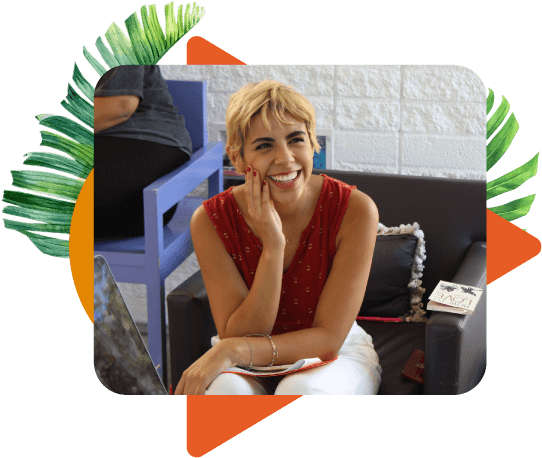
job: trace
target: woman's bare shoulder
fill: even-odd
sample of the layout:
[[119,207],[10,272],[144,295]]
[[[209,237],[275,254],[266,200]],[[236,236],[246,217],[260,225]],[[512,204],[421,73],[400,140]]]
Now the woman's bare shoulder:
[[358,189],[353,189],[348,203],[348,207],[342,221],[341,226],[337,235],[337,247],[343,238],[356,233],[360,230],[361,226],[368,222],[372,225],[376,225],[374,230],[377,230],[379,218],[378,209],[373,199],[363,192]]

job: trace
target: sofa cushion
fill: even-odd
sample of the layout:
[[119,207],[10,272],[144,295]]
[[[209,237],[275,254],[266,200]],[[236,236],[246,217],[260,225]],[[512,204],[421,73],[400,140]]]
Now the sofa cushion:
[[404,225],[394,228],[388,228],[380,224],[366,291],[359,315],[373,317],[406,317],[405,321],[425,321],[421,300],[424,290],[421,286],[421,278],[425,256],[425,245],[423,233],[415,222],[413,225]]
[[396,323],[374,322],[357,322],[373,339],[373,343],[382,368],[382,375],[380,387],[377,394],[382,395],[392,394],[397,395],[423,395],[423,385],[401,377],[401,371],[415,349],[425,351],[425,333],[426,323]]

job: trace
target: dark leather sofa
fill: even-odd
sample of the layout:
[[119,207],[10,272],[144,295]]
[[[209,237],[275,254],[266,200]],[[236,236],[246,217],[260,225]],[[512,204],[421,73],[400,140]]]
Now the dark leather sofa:
[[[427,312],[428,322],[408,323],[359,322],[361,326],[371,335],[382,367],[382,382],[378,394],[462,394],[474,388],[483,376],[486,365],[486,202],[485,181],[458,180],[424,177],[416,177],[327,170],[319,170],[314,173],[323,173],[352,185],[371,196],[379,209],[380,221],[386,226],[391,227],[418,222],[425,235],[426,258],[421,287],[427,288],[422,303],[442,280],[483,288],[484,293],[473,315],[467,316],[438,312]],[[169,294],[167,299],[172,383],[176,386],[184,370],[210,348],[210,339],[216,333],[201,273],[198,272]],[[425,352],[425,372],[423,385],[401,378],[400,372],[415,348]],[[241,182],[225,179],[225,189]]]

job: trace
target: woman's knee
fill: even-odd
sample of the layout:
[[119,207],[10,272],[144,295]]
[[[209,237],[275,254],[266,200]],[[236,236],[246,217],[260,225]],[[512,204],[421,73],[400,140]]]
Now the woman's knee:
[[223,373],[214,380],[205,392],[206,395],[261,395],[266,394],[258,383],[251,378],[229,373]]
[[310,376],[306,373],[300,373],[298,374],[294,374],[287,376],[279,383],[275,392],[275,395],[322,395],[334,394],[329,392],[329,387],[324,384],[322,379],[318,377]]
[[280,382],[275,393],[281,395],[350,395],[375,394],[378,390],[379,378],[377,384],[369,372],[364,371],[354,370],[347,364],[332,364],[315,369],[287,376]]

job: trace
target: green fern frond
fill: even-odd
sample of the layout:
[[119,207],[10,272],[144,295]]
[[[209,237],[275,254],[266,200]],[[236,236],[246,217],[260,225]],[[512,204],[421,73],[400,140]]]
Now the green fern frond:
[[[98,60],[94,58],[86,48],[87,47],[83,47],[83,54],[89,63],[96,71],[99,75],[100,77],[104,74],[105,74],[107,70],[100,64]],[[97,46],[99,50],[100,49],[98,46],[98,41],[97,40],[96,45]],[[118,62],[117,65],[113,65],[118,67]],[[100,41],[101,41],[100,37],[98,40]],[[105,46],[104,44],[104,48],[107,49]],[[108,49],[107,52],[109,52],[110,53]]]
[[[201,20],[205,13],[204,8],[197,7],[194,2],[191,8],[188,4],[183,15],[181,5],[176,20],[172,3],[165,5],[165,19],[166,27],[165,34],[159,23],[155,6],[151,5],[148,13],[146,7],[141,8],[142,25],[136,13],[132,14],[125,22],[129,39],[116,24],[112,24],[105,35],[111,49],[106,46],[100,38],[96,41],[96,46],[105,63],[111,68],[121,65],[155,65],[165,54],[172,47]],[[85,48],[83,53],[91,65],[101,76],[107,71]]]
[[48,232],[58,233],[63,234],[69,234],[70,230],[70,224],[62,225],[55,225],[43,223],[28,223],[16,221],[9,220],[5,220],[5,228],[15,230],[20,232],[23,231]]
[[36,118],[42,126],[51,128],[67,136],[84,145],[93,146],[94,140],[94,134],[90,131],[79,124],[71,120],[61,116],[49,115],[38,115]]
[[75,202],[83,185],[83,181],[74,179],[53,173],[37,171],[12,171],[13,185],[21,188],[44,193],[63,198],[69,199]]
[[87,97],[89,101],[93,102],[94,98],[94,87],[83,77],[76,63],[74,66],[74,71],[72,76],[73,80],[82,93]]
[[158,55],[153,55],[153,51],[146,37],[144,30],[139,21],[136,12],[125,21],[130,39],[137,59],[140,64],[143,62],[153,61]]
[[[510,105],[503,95],[501,103],[487,123],[487,139],[496,132],[495,136],[487,145],[487,172],[491,169],[502,157],[509,147],[520,126],[512,112],[505,124],[501,126],[510,109]],[[531,160],[512,171],[498,178],[487,183],[487,200],[518,188],[529,179],[536,175],[538,166],[538,152]],[[535,198],[535,193],[526,197],[520,198],[499,206],[488,208],[493,212],[506,219],[512,221],[526,215],[529,211]],[[494,93],[490,88],[486,104],[488,116],[493,106],[494,100]]]
[[137,58],[129,41],[120,28],[114,23],[109,28],[105,34],[106,39],[110,46],[112,51],[120,65],[137,65],[143,63],[138,62]]
[[[144,20],[144,29],[146,33],[147,38],[153,47],[156,51],[159,57],[164,54],[167,50],[165,35],[159,23],[155,5],[152,5],[148,7],[150,12],[147,21]],[[147,18],[147,12],[146,7],[142,7],[141,12],[143,19]]]
[[93,105],[84,99],[68,84],[68,92],[67,99],[63,100],[61,104],[65,109],[78,119],[84,123],[89,127],[93,129],[94,127],[94,112]]
[[23,164],[43,167],[52,169],[73,175],[85,179],[88,175],[88,168],[80,164],[74,160],[57,154],[34,152],[25,155],[25,159]]
[[[39,250],[51,256],[69,257],[69,241],[41,235],[34,232],[48,232],[60,234],[69,234],[71,220],[76,200],[84,182],[94,164],[94,138],[92,130],[94,126],[94,89],[75,64],[72,78],[75,86],[81,94],[69,83],[66,98],[60,103],[63,108],[88,127],[62,116],[40,115],[36,117],[42,126],[60,133],[41,131],[42,145],[59,151],[69,156],[47,152],[32,152],[25,155],[24,164],[65,173],[76,178],[53,173],[38,171],[12,171],[13,186],[34,192],[45,193],[53,197],[46,197],[19,191],[4,191],[3,200],[9,204],[3,210],[4,214],[29,219],[29,222],[4,219],[5,227],[19,232],[28,237]],[[204,9],[194,5],[186,7],[184,14],[182,5],[178,9],[177,20],[174,15],[173,2],[165,6],[166,32],[160,26],[155,5],[141,7],[141,22],[135,12],[125,22],[128,38],[114,22],[104,34],[110,48],[98,36],[96,47],[106,66],[101,63],[83,46],[83,55],[100,77],[109,69],[121,65],[155,65],[173,45],[179,41],[204,16]]]
[[67,234],[69,232],[74,205],[72,202],[62,201],[45,197],[14,191],[6,191],[4,195],[4,201],[13,204],[4,208],[4,213],[33,220],[40,221],[40,223],[33,223],[4,220],[6,228],[21,231],[54,232]]
[[33,244],[42,252],[52,256],[65,258],[69,257],[69,241],[40,235],[26,230],[20,230],[19,228],[18,232],[28,237]]
[[53,148],[63,152],[69,155],[83,166],[87,168],[87,175],[92,170],[93,164],[93,146],[81,144],[56,134],[46,131],[41,131],[42,140],[41,145]]

